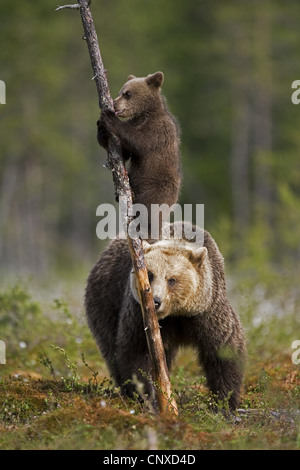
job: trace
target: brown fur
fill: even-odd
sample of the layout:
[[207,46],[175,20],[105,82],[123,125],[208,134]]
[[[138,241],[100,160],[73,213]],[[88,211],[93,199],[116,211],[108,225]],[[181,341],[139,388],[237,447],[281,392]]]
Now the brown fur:
[[[130,75],[114,102],[115,112],[103,111],[100,119],[97,123],[98,127],[98,142],[107,149],[109,134],[113,134],[120,138],[122,146],[122,153],[125,161],[130,159],[128,174],[134,197],[134,203],[144,204],[147,208],[150,217],[151,204],[166,204],[170,206],[177,202],[181,183],[181,168],[179,148],[180,143],[179,130],[176,120],[169,112],[164,98],[161,93],[161,87],[164,77],[162,72],[158,72],[141,79]],[[117,116],[127,120],[121,121]]]
[[[169,370],[179,346],[189,345],[197,350],[200,363],[203,366],[209,389],[221,399],[229,397],[230,408],[234,408],[238,405],[242,379],[242,366],[245,354],[245,342],[242,328],[238,317],[232,308],[226,294],[226,289],[223,259],[214,241],[208,232],[204,232],[204,247],[184,240],[164,240],[151,245],[144,242],[145,258],[147,264]],[[116,239],[110,243],[91,272],[87,284],[85,301],[88,323],[117,385],[121,386],[124,393],[133,393],[134,386],[125,382],[131,379],[135,373],[144,384],[146,393],[152,394],[152,384],[140,373],[140,369],[151,376],[151,363],[148,352],[141,311],[137,298],[135,283],[127,241]],[[171,224],[172,230],[181,223]]]

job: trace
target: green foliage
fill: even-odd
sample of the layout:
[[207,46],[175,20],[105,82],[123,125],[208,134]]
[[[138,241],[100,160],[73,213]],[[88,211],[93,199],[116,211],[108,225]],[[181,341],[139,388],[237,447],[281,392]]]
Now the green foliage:
[[[0,327],[1,339],[6,343],[7,369],[18,367],[33,368],[38,371],[41,360],[43,365],[48,367],[52,375],[58,376],[66,372],[70,374],[71,380],[76,381],[76,361],[80,358],[80,345],[85,344],[89,350],[94,349],[94,356],[97,351],[87,326],[83,318],[72,315],[66,302],[62,299],[55,299],[52,306],[40,303],[32,299],[31,293],[23,286],[17,284],[0,291]],[[46,351],[51,344],[55,344],[53,351],[60,351],[60,356],[56,355],[55,368],[51,363],[51,354]]]
[[33,326],[39,342],[46,337],[45,325],[45,321],[42,314],[40,306],[37,302],[33,301],[28,291],[17,284],[0,293],[0,327],[1,334],[7,345],[7,350],[8,360],[13,357],[14,359],[22,357],[22,350],[27,349],[31,352],[36,348],[36,342],[32,336]]

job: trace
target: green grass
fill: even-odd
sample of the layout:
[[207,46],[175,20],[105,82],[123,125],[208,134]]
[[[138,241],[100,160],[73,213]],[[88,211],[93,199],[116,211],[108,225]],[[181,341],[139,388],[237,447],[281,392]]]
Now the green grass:
[[86,324],[82,304],[82,290],[74,289],[65,298],[42,298],[28,286],[17,284],[0,291],[0,339],[6,342],[6,365],[0,365],[0,449],[141,449],[184,450],[207,449],[300,449],[300,365],[292,364],[292,341],[300,339],[299,316],[300,300],[295,276],[279,281],[276,277],[258,285],[253,278],[240,277],[238,282],[229,282],[229,295],[235,308],[239,311],[246,331],[249,352],[240,412],[234,417],[212,412],[210,405],[212,399],[205,386],[205,380],[198,366],[194,352],[190,349],[181,351],[171,374],[173,392],[179,408],[179,416],[158,416],[151,413],[147,406],[137,401],[124,399],[110,379],[106,368]]

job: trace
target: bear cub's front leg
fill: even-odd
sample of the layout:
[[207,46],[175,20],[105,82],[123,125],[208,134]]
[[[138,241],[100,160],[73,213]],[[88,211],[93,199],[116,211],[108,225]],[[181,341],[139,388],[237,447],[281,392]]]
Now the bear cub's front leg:
[[119,121],[114,112],[110,110],[107,109],[102,111],[100,119],[97,122],[97,127],[98,131],[97,133],[97,137],[99,144],[107,150],[108,146],[108,140],[110,135],[115,133],[114,130],[116,121]]

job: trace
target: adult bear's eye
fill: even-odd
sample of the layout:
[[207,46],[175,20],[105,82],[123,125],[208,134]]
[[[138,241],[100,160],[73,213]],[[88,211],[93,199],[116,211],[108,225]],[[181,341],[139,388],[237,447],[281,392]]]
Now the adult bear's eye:
[[168,279],[168,284],[171,288],[172,287],[175,285],[176,281],[176,279],[172,277],[173,278]]
[[150,283],[152,283],[152,282],[154,278],[154,276],[152,272],[148,271],[148,278]]
[[123,93],[123,95],[128,101],[130,99],[132,95],[130,91],[127,91]]

